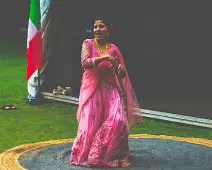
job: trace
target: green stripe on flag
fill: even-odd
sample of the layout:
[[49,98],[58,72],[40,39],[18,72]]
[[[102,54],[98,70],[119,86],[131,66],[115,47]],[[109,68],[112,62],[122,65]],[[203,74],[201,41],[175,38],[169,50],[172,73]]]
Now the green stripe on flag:
[[41,16],[40,15],[40,1],[38,0],[31,0],[30,13],[30,19],[37,29],[39,30],[41,26],[40,21]]

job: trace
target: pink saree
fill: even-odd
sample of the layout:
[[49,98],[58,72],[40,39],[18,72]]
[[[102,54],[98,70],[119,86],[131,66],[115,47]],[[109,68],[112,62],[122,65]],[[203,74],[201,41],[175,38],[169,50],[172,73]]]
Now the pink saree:
[[[92,40],[88,39],[83,42],[82,53],[82,66],[84,70],[80,92],[79,106],[77,114],[77,118],[79,123],[78,134],[73,144],[70,162],[71,164],[90,167],[91,166],[95,166],[118,167],[121,162],[128,162],[131,156],[128,145],[128,137],[130,132],[129,125],[133,126],[137,123],[141,123],[143,120],[138,102],[131,84],[128,74],[122,79],[124,89],[121,88],[119,80],[115,73],[115,69],[110,62],[104,61],[95,67],[95,58],[100,55],[94,46]],[[115,45],[111,44],[108,54],[117,58],[121,64],[125,64],[120,51]],[[127,104],[122,96],[123,92],[127,95]]]

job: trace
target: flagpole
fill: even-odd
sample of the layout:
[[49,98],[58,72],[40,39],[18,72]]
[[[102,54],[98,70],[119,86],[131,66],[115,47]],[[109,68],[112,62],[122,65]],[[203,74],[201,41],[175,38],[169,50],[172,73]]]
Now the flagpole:
[[[40,8],[42,0],[31,0],[30,9],[29,22],[28,26],[27,47],[28,65],[27,70],[28,90],[29,96],[28,96],[30,103],[32,100],[30,99],[38,98],[42,97],[41,96],[42,76],[41,73],[43,65],[43,59],[42,40],[41,19],[41,12]],[[44,12],[46,13],[50,6],[50,4],[49,4]]]
[[[38,70],[38,91],[37,96],[40,97],[41,91],[41,84],[40,81],[41,83],[40,79],[41,81],[41,76],[40,71],[41,69],[39,65]],[[43,14],[47,14],[47,11],[50,9],[51,5],[51,1],[49,4],[43,13]],[[40,31],[42,32],[43,35],[43,31],[44,31],[42,27],[41,27]],[[42,26],[42,23],[41,24]]]

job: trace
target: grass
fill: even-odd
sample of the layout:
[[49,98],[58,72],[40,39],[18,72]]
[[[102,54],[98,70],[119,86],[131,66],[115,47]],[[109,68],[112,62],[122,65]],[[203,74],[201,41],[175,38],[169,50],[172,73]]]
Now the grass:
[[[49,102],[46,104],[39,106],[27,105],[23,99],[27,96],[27,85],[26,76],[27,58],[25,55],[25,44],[7,44],[3,43],[0,48],[1,51],[0,56],[0,106],[7,104],[15,104],[20,109],[11,111],[0,110],[0,153],[6,150],[19,145],[36,142],[60,139],[70,139],[75,138],[78,126],[76,116],[77,107],[66,104],[55,102]],[[131,130],[131,134],[142,134],[165,135],[184,137],[190,137],[212,139],[212,133],[211,129],[203,128],[172,123],[149,119],[145,119],[144,123]]]

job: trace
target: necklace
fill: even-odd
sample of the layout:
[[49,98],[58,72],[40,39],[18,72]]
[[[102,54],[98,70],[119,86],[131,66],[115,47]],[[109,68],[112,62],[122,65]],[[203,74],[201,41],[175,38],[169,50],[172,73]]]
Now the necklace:
[[[102,54],[99,47],[97,40],[95,38],[96,47],[97,45],[97,49],[99,52],[101,57],[102,55]],[[105,49],[106,53],[108,50],[108,44],[106,42]]]

